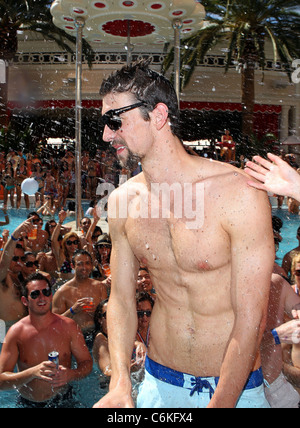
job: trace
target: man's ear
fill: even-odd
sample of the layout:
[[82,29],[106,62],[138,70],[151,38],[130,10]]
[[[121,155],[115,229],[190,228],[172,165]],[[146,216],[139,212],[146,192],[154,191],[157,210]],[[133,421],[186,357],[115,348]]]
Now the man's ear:
[[22,301],[23,305],[27,307],[28,305],[28,299],[27,301],[26,297],[22,296],[21,299],[21,303]]
[[152,118],[153,122],[158,130],[162,129],[167,122],[168,120],[168,113],[169,115],[168,107],[163,103],[158,103],[155,108],[151,113]]

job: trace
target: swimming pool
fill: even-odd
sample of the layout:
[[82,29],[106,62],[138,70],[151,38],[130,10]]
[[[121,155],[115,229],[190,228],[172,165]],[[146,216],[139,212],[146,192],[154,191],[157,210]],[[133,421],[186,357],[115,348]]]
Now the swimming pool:
[[[75,407],[84,408],[90,408],[107,392],[107,388],[100,388],[100,381],[101,373],[96,364],[94,364],[92,373],[88,377],[81,381],[75,382],[72,384],[77,405]],[[281,232],[283,240],[280,244],[277,254],[277,263],[280,265],[285,254],[292,249],[298,246],[298,241],[296,238],[296,232],[300,222],[300,216],[289,214],[286,209],[273,209],[271,214],[278,216],[283,222],[283,226]],[[10,225],[2,227],[8,229],[12,233],[15,229],[27,216],[30,211],[25,209],[15,210],[17,209],[9,209],[8,212],[10,219]],[[18,393],[15,391],[0,391],[0,408],[18,408]],[[138,386],[138,382],[135,382],[134,388],[136,390]],[[84,209],[87,209],[87,205],[85,205]],[[2,216],[0,216],[0,221],[2,221]]]
[[279,250],[277,252],[277,257],[276,262],[281,266],[284,255],[292,249],[299,245],[298,241],[296,238],[297,230],[300,225],[300,216],[293,214],[288,213],[287,209],[272,209],[272,214],[280,218],[283,222],[283,226],[281,230],[281,234],[283,239],[279,246]]

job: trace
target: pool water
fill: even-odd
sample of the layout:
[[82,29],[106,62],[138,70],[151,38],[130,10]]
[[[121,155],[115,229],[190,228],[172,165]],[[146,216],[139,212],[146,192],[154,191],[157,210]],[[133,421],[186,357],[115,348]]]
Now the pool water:
[[[94,364],[92,373],[86,378],[72,384],[75,394],[77,405],[76,407],[87,408],[91,408],[108,390],[100,388],[100,378],[102,375],[96,364]],[[290,214],[284,209],[273,209],[272,214],[277,216],[282,219],[283,223],[281,234],[283,236],[283,240],[280,244],[277,254],[277,263],[281,266],[282,260],[285,254],[292,249],[298,246],[298,241],[296,238],[296,232],[300,222],[300,217],[296,215]],[[18,210],[14,209],[9,209],[8,212],[10,219],[10,224],[1,229],[7,228],[12,233],[19,224],[26,219],[28,214],[31,210],[22,209]],[[0,391],[0,408],[16,408],[18,393],[15,391]],[[137,382],[133,388],[137,389],[138,384]],[[2,221],[2,217],[0,213],[0,221]],[[87,205],[83,208],[87,209]]]
[[291,250],[298,247],[299,243],[296,237],[298,227],[300,226],[300,215],[291,214],[285,209],[272,209],[272,214],[280,218],[283,222],[283,226],[280,233],[283,239],[279,246],[279,250],[278,250],[276,255],[277,257],[276,262],[281,266],[284,255]]
[[[73,390],[74,400],[72,400],[72,407],[76,402],[76,408],[90,408],[104,396],[108,392],[108,388],[100,388],[100,382],[99,380],[102,375],[97,365],[94,363],[93,369],[90,375],[85,378],[85,379],[71,383]],[[20,404],[18,403],[18,399],[19,395],[17,391],[13,390],[11,391],[0,391],[0,408],[20,408]],[[70,407],[67,401],[65,407]],[[0,347],[1,350],[1,344]]]

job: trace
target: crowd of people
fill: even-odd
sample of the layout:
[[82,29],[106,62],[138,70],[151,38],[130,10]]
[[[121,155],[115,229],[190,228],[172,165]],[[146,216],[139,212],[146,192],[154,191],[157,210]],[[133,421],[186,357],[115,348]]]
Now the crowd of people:
[[[8,153],[0,152],[0,167],[1,183],[4,201],[4,208],[7,208],[9,200],[12,207],[20,208],[22,201],[22,194],[21,185],[24,180],[29,177],[33,178],[38,182],[39,188],[35,195],[36,205],[45,215],[52,216],[60,207],[65,206],[67,198],[75,198],[75,159],[74,150],[70,147],[60,148],[56,146],[47,145],[35,155],[21,151],[17,152],[11,149]],[[98,184],[103,181],[118,185],[119,174],[131,176],[132,172],[120,168],[114,150],[97,150],[96,154],[92,156],[87,150],[82,153],[81,166],[82,197],[93,202],[97,197],[96,193]],[[24,204],[28,210],[30,207],[29,196],[24,194]]]
[[[43,218],[36,212],[31,212],[26,220],[9,236],[8,231],[3,234],[3,246],[1,255],[0,319],[4,320],[8,332],[0,359],[0,389],[18,388],[20,395],[18,403],[21,407],[76,406],[69,383],[87,376],[92,368],[91,354],[103,375],[99,382],[99,388],[107,387],[111,373],[106,314],[111,283],[110,266],[111,240],[109,234],[103,234],[98,224],[99,218],[95,209],[93,218],[83,217],[81,221],[81,233],[76,233],[63,224],[67,217],[67,211],[61,210],[58,215],[58,221],[48,220],[43,228]],[[300,305],[299,291],[300,283],[300,227],[297,234],[299,246],[284,256],[282,267],[274,266],[271,298],[275,307],[281,303],[275,318],[273,305],[269,304],[269,319],[262,346],[263,367],[266,380],[272,385],[279,375],[286,388],[286,403],[274,401],[267,387],[266,394],[273,406],[298,406],[299,396],[296,390],[300,385],[300,363],[297,367],[299,347],[288,337],[295,328],[295,322],[300,325],[300,321],[288,321],[285,325],[284,311],[293,319],[292,310]],[[156,296],[147,266],[141,265],[138,275],[136,290],[136,303],[138,326],[132,357],[131,368],[133,372],[143,367],[150,337],[150,320]],[[274,345],[269,333],[275,326],[285,345],[281,353]],[[54,348],[63,356],[58,371],[53,363],[47,361],[47,356]],[[278,239],[282,225],[278,219],[273,218],[274,240]],[[76,358],[77,368],[73,369],[70,362],[72,354]],[[30,240],[30,233],[37,224],[37,236]],[[286,377],[295,386],[294,390],[287,387]],[[15,365],[20,369],[13,374]]]
[[[17,404],[23,407],[51,407],[75,405],[71,398],[72,394],[69,382],[80,379],[88,375],[92,369],[91,354],[104,376],[98,386],[107,386],[110,373],[110,364],[105,313],[111,285],[110,264],[111,241],[109,235],[103,233],[97,224],[99,220],[95,211],[94,218],[85,217],[81,221],[82,231],[78,234],[63,226],[67,211],[60,211],[58,223],[50,220],[42,230],[42,220],[36,212],[31,212],[28,217],[7,239],[0,263],[1,278],[0,297],[0,319],[5,322],[7,332],[0,359],[0,389],[10,389],[13,385],[21,394]],[[149,340],[149,323],[155,296],[147,268],[142,265],[136,287],[137,315],[139,319],[139,325],[132,357],[132,371],[138,371],[143,365]],[[55,349],[61,355],[59,371],[51,362],[47,362],[48,354]],[[36,239],[30,240],[29,236],[36,223],[39,227]],[[77,364],[77,370],[71,368],[71,355],[75,357]],[[12,374],[17,364],[19,372]],[[31,331],[36,328],[35,334]]]
[[[66,209],[59,209],[57,222],[52,216],[43,230],[43,213],[36,210],[6,238],[0,263],[0,319],[5,322],[7,331],[0,357],[0,390],[17,388],[21,407],[66,407],[72,398],[72,381],[84,378],[92,371],[93,357],[103,376],[99,381],[99,389],[110,379],[109,390],[94,407],[134,407],[130,374],[142,369],[143,379],[136,402],[138,408],[147,407],[248,407],[255,408],[298,407],[300,380],[300,301],[299,290],[300,264],[297,248],[291,250],[280,267],[275,262],[274,242],[280,240],[280,224],[276,218],[271,218],[268,197],[262,190],[300,200],[300,175],[278,156],[269,155],[269,160],[257,157],[240,173],[230,165],[189,156],[178,137],[178,101],[173,87],[165,77],[149,69],[149,63],[142,61],[115,72],[102,83],[100,94],[103,98],[102,119],[105,126],[103,140],[112,144],[125,170],[128,165],[139,167],[139,158],[144,172],[133,176],[128,185],[121,186],[109,196],[109,204],[120,204],[127,191],[138,205],[145,203],[140,189],[148,191],[153,184],[180,184],[204,182],[205,224],[194,229],[188,227],[187,217],[138,217],[117,215],[109,217],[109,234],[104,234],[99,226],[98,211],[94,209],[92,219],[83,216],[81,222],[82,232],[75,232],[64,224],[68,215]],[[55,185],[49,168],[39,190],[39,195],[51,193]],[[98,173],[92,174],[88,173],[87,195],[92,199]],[[54,351],[59,354],[59,361],[47,358]],[[170,215],[174,210],[174,201],[170,199]],[[154,208],[159,200],[151,199]],[[77,364],[72,366],[72,356]],[[74,162],[68,154],[69,163]]]

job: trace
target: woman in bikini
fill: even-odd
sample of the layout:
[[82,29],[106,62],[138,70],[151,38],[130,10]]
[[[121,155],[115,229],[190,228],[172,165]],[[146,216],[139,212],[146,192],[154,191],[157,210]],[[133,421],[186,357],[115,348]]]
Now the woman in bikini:
[[72,267],[72,258],[76,251],[82,249],[79,237],[75,232],[71,232],[66,234],[61,242],[61,246],[58,238],[60,234],[62,224],[66,217],[67,213],[63,210],[59,212],[59,221],[57,224],[52,236],[52,248],[56,258],[58,267],[63,281],[68,281],[74,277],[74,271]]
[[14,208],[14,197],[16,185],[15,175],[11,162],[7,162],[5,167],[4,178],[3,176],[4,196],[4,208],[7,209],[7,204],[9,194],[10,196],[11,207]]
[[43,205],[44,201],[44,174],[42,170],[41,165],[38,161],[31,166],[33,167],[32,178],[33,178],[37,181],[39,186],[38,190],[35,195],[36,203],[36,207]]
[[[16,184],[17,204],[17,209],[19,209],[21,204],[21,200],[22,194],[21,185],[24,180],[29,176],[27,168],[25,159],[21,157],[20,160],[19,164],[16,170]],[[24,199],[26,207],[26,209],[29,209],[29,196],[26,194],[24,194]]]

